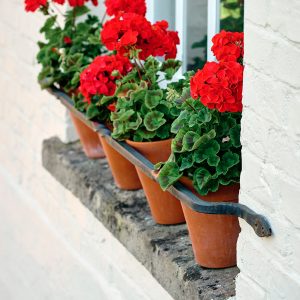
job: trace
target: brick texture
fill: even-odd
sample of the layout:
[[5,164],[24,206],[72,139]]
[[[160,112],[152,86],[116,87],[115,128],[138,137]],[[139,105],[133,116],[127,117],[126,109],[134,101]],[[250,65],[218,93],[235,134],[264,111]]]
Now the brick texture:
[[[76,198],[52,178],[43,168],[41,164],[42,141],[52,136],[59,136],[62,141],[67,142],[74,140],[76,136],[70,124],[68,115],[64,108],[45,91],[41,91],[37,83],[37,76],[39,69],[35,57],[37,50],[36,42],[40,37],[38,31],[44,19],[40,14],[25,13],[22,0],[0,0],[0,83],[1,97],[0,120],[0,223],[0,299],[74,299],[129,300],[172,299],[166,292],[153,278],[104,227],[92,215]],[[103,13],[103,5],[95,12],[101,17]]]
[[300,273],[299,268],[300,246],[299,242],[300,228],[300,208],[299,204],[300,184],[300,124],[299,120],[300,106],[300,69],[299,18],[300,10],[299,1],[289,1],[284,3],[278,0],[255,1],[246,1],[245,18],[245,59],[246,65],[244,83],[244,108],[242,124],[243,166],[241,181],[241,188],[240,201],[267,217],[271,224],[273,231],[273,236],[269,238],[258,238],[247,224],[241,220],[242,229],[238,243],[238,265],[241,271],[237,278],[236,299],[283,299],[294,300],[299,299],[300,291]]

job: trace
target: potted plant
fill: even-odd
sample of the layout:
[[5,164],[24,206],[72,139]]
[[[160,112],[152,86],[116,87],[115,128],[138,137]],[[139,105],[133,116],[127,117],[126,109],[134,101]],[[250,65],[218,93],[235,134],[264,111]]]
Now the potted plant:
[[[178,108],[166,99],[166,89],[159,86],[165,80],[171,80],[180,67],[181,63],[174,59],[176,55],[176,46],[179,42],[177,33],[168,30],[168,23],[164,21],[151,24],[144,16],[132,13],[125,13],[117,16],[105,24],[101,33],[102,42],[110,50],[114,50],[120,55],[129,57],[134,68],[128,74],[116,82],[117,86],[116,91],[113,97],[117,99],[116,104],[116,110],[110,115],[113,126],[112,137],[118,140],[124,140],[148,159],[154,164],[169,157],[171,141],[170,126],[172,122],[179,114]],[[145,175],[138,167],[137,170],[138,174],[150,206],[153,217],[158,224],[175,224],[184,222],[184,218],[179,201],[167,192],[163,192],[157,183]],[[157,60],[155,56],[161,56],[161,61]],[[103,98],[103,103],[111,98]]]
[[[171,185],[179,180],[195,193],[200,199],[211,202],[238,202],[241,162],[240,124],[242,107],[243,59],[243,33],[222,32],[213,38],[213,45],[212,49],[219,62],[209,62],[190,79],[190,91],[185,91],[181,101],[182,111],[171,127],[171,132],[175,134],[172,144],[172,153],[167,162],[156,165],[157,169],[161,168],[158,178],[161,187],[165,190]],[[208,215],[196,212],[184,204],[182,204],[196,260],[202,266],[212,268],[221,268],[236,265],[236,243],[240,229],[237,217],[221,215]]]
[[[89,14],[89,10],[84,4],[88,1],[78,0],[68,0],[68,4],[72,7],[60,18],[57,17],[61,13],[57,5],[61,5],[65,4],[66,0],[25,0],[25,10],[33,12],[39,9],[47,17],[44,25],[39,31],[44,34],[44,41],[38,43],[40,49],[37,55],[37,59],[42,68],[38,76],[38,81],[42,89],[56,87],[73,97],[78,93],[79,77],[81,70],[87,66],[96,56],[106,52],[99,39],[100,30],[102,26],[98,18]],[[90,158],[99,158],[105,156],[97,134],[88,127],[73,114],[71,112],[71,118],[75,127],[83,147],[85,154]],[[83,21],[78,22],[79,17],[85,17]],[[93,0],[92,3],[97,6],[97,1]],[[62,25],[58,23],[63,19]]]
[[[116,99],[114,96],[116,88],[116,82],[126,75],[132,70],[133,66],[128,58],[120,55],[103,55],[95,58],[93,62],[80,74],[80,85],[79,90],[80,92],[76,98],[75,103],[76,108],[80,111],[86,112],[87,118],[106,124],[108,128],[112,128],[110,120],[110,113],[115,110],[115,103]],[[112,172],[115,183],[120,189],[133,190],[141,188],[141,185],[134,166],[126,159],[111,147],[106,141],[104,137],[99,134],[106,156]]]

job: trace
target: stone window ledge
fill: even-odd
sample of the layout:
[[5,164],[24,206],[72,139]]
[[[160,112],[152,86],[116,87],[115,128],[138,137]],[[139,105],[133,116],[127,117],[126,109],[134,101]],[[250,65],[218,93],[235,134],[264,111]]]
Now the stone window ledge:
[[154,224],[142,190],[138,191],[121,191],[114,185],[111,174],[105,159],[99,160],[88,160],[82,152],[80,143],[64,144],[56,137],[45,141],[43,145],[43,165],[58,181],[75,195],[94,215],[149,271],[174,299],[179,300],[183,299],[187,300],[201,299],[205,300],[218,299],[227,299],[235,295],[235,278],[239,271],[237,267],[217,270],[202,268],[195,263],[186,225],[166,226]]

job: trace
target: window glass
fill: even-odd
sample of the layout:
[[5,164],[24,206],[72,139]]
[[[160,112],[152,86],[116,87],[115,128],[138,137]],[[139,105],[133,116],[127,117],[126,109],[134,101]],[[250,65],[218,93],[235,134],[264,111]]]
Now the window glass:
[[186,48],[187,70],[195,70],[202,67],[206,61],[207,53],[207,9],[208,0],[186,0]]

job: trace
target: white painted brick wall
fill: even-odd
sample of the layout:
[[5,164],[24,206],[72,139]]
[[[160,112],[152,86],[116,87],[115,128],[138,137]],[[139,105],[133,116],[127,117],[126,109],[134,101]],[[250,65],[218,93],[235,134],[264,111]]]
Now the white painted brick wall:
[[279,299],[296,300],[300,299],[300,159],[300,25],[300,2],[296,0],[287,1],[273,0],[252,0],[246,1],[245,14],[245,59],[246,65],[244,81],[244,108],[242,124],[243,164],[240,201],[267,217],[271,224],[273,231],[273,236],[269,238],[259,238],[245,222],[241,221],[242,230],[238,243],[238,265],[241,271],[237,278],[237,294],[236,299],[241,300]]
[[[1,95],[0,118],[0,256],[0,300],[71,299],[131,300],[162,299],[171,300],[171,298],[153,278],[101,224],[92,215],[78,200],[51,177],[41,166],[41,146],[44,139],[57,135],[65,142],[76,139],[68,121],[68,115],[61,105],[51,96],[40,90],[36,80],[39,67],[34,59],[37,51],[36,41],[40,38],[38,31],[44,19],[38,14],[25,13],[22,0],[0,0],[0,91]],[[96,11],[101,18],[103,7]]]

